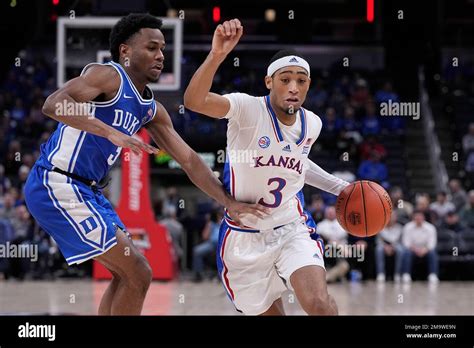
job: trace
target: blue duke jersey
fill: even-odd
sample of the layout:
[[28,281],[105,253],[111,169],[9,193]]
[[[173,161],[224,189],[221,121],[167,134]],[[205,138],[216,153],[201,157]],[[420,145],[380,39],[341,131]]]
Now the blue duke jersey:
[[[67,172],[75,174],[86,179],[98,182],[105,176],[120,154],[121,149],[103,137],[98,136],[76,129],[60,122],[57,128],[46,143],[41,145],[41,155],[32,169],[25,185],[25,200],[29,210],[41,227],[55,240],[68,264],[80,263],[103,254],[117,244],[117,227],[125,232],[125,227],[110,203],[99,190],[93,189],[81,181],[51,170],[55,167]],[[105,64],[114,68],[119,73],[121,82],[117,93],[112,100],[104,102],[92,102],[92,114],[101,121],[123,133],[131,136],[155,116],[156,106],[151,90],[146,86],[146,100],[141,96],[122,67],[118,64],[113,62]],[[82,74],[88,69],[89,65],[84,68]]]
[[279,122],[270,104],[269,96],[263,97],[255,97],[242,93],[232,93],[224,96],[230,101],[230,109],[225,118],[229,119],[227,134],[227,150],[228,158],[224,172],[224,183],[228,191],[239,201],[246,202],[259,203],[271,209],[271,214],[263,219],[258,219],[251,215],[243,216],[242,221],[246,227],[237,227],[226,214],[226,222],[235,229],[251,230],[263,230],[270,229],[293,222],[303,217],[307,218],[304,211],[304,200],[302,191],[305,181],[305,174],[308,167],[308,155],[312,146],[321,132],[322,123],[319,117],[310,111],[300,108],[296,115],[296,122],[291,126],[287,126]]
[[[84,178],[98,182],[104,178],[120,154],[122,148],[115,145],[105,138],[76,129],[60,122],[46,144],[41,144],[41,154],[37,164],[47,169],[58,168],[68,172],[76,174]],[[121,81],[119,90],[113,99],[105,102],[92,102],[91,114],[106,124],[123,133],[131,136],[154,117],[156,110],[156,104],[151,90],[147,86],[145,92],[148,98],[142,97],[121,65],[114,62],[102,64],[116,69],[120,76]],[[83,68],[81,75],[92,65],[97,63],[92,63]]]

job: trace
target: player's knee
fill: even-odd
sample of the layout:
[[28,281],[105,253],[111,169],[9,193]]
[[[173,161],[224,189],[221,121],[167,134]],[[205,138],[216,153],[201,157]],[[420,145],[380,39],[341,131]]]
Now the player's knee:
[[142,257],[142,259],[140,262],[140,270],[139,274],[140,280],[143,286],[145,286],[147,290],[152,280],[152,269],[148,261],[145,257]]
[[152,270],[150,265],[147,259],[141,255],[135,258],[134,265],[130,271],[127,278],[127,286],[132,288],[139,294],[144,296],[148,289],[152,280]]

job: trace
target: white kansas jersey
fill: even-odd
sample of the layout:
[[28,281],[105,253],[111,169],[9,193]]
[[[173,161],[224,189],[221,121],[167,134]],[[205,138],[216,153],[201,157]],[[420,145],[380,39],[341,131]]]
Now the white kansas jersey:
[[[273,228],[290,223],[304,216],[304,199],[302,193],[307,167],[308,155],[313,144],[319,136],[322,126],[320,118],[312,112],[302,108],[296,113],[297,122],[290,127],[286,126],[279,122],[270,104],[269,96],[261,97],[255,97],[242,93],[233,93],[224,95],[230,102],[230,109],[225,118],[229,119],[227,133],[227,159],[224,171],[224,183],[227,190],[236,200],[249,203],[259,203],[271,209],[271,214],[263,219],[259,219],[251,215],[243,216],[241,220],[245,225],[243,231],[264,230]],[[231,225],[236,225],[226,213],[226,220]]]

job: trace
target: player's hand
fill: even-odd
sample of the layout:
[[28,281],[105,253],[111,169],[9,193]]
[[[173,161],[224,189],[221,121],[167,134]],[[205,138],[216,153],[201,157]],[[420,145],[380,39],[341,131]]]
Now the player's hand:
[[243,226],[243,224],[241,221],[242,214],[250,214],[255,216],[258,218],[263,218],[269,215],[270,212],[269,209],[259,204],[251,204],[239,202],[234,200],[226,206],[228,214],[238,225]]
[[137,155],[144,151],[150,154],[156,154],[160,151],[158,149],[148,144],[147,144],[136,138],[134,138],[118,131],[114,131],[106,138],[110,141],[117,146],[124,148],[128,148],[132,151]]
[[223,22],[222,24],[219,24],[215,30],[212,42],[212,47],[211,52],[216,55],[221,56],[225,56],[232,51],[238,42],[243,33],[243,27],[238,19],[232,19],[232,20]]

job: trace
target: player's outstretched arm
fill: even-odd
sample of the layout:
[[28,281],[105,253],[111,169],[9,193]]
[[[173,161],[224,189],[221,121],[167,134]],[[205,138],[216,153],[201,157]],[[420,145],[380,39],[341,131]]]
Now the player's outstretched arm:
[[258,204],[248,204],[235,201],[225,190],[222,184],[217,178],[211,170],[189,145],[183,140],[175,130],[173,126],[169,115],[163,105],[157,102],[157,110],[154,119],[145,126],[148,132],[157,145],[164,150],[179,163],[192,182],[204,192],[228,209],[229,215],[240,224],[240,215],[245,213],[254,215],[260,218],[264,217],[268,212],[266,208]]
[[210,91],[215,74],[220,65],[237,44],[243,32],[243,27],[238,19],[234,19],[218,25],[214,33],[212,44],[212,48],[206,59],[193,76],[184,94],[184,103],[185,107],[193,111],[215,118],[223,118],[228,112],[230,108],[230,104],[227,99],[215,93],[211,93]]
[[[134,152],[138,154],[143,150],[149,153],[153,153],[158,151],[157,149],[125,134],[108,125],[96,118],[90,113],[90,109],[87,104],[102,94],[115,94],[120,85],[120,78],[117,72],[111,67],[94,65],[87,70],[84,75],[80,76],[69,81],[62,87],[50,95],[46,100],[42,109],[43,113],[57,121],[77,129],[85,131],[106,138],[116,145],[125,148],[129,148]],[[67,113],[68,110],[74,110],[72,114]]]
[[308,158],[307,162],[309,166],[306,172],[305,183],[309,185],[320,189],[333,194],[338,195],[349,183],[327,172],[310,160]]

